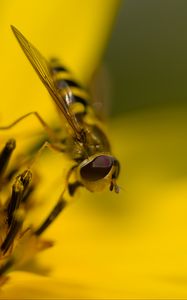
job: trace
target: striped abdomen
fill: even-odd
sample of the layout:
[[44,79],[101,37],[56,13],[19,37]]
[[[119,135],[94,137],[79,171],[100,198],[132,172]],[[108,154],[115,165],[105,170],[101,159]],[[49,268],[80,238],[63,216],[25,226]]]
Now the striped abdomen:
[[87,91],[82,87],[80,83],[79,83],[75,80],[74,79],[71,73],[63,66],[60,63],[57,59],[51,59],[50,62],[50,69],[56,86],[61,93],[64,94],[67,104],[69,105],[72,103],[81,103],[83,107],[83,109],[82,113],[85,114],[87,110],[87,106],[89,105],[89,95]]
[[[72,106],[74,109],[74,104],[79,103],[81,104],[81,109],[77,109],[73,110],[77,120],[82,125],[85,130],[86,127],[84,149],[89,157],[97,153],[110,152],[110,145],[106,135],[105,135],[102,122],[98,119],[94,109],[91,104],[89,97],[89,95],[83,87],[75,80],[70,72],[55,59],[50,61],[50,70],[56,87],[60,92],[63,96],[63,100],[65,100],[68,106]],[[78,158],[75,159],[75,154],[74,152],[73,159],[77,161],[80,160],[81,162],[84,158],[84,154],[78,155]]]

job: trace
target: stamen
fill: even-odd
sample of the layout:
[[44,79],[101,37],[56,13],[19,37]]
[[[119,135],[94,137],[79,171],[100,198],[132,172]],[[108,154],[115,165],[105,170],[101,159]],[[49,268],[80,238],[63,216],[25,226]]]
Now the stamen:
[[24,187],[22,182],[21,179],[21,175],[20,175],[16,178],[16,182],[13,184],[12,191],[12,195],[9,204],[7,208],[7,221],[9,226],[11,225],[13,218],[14,213],[17,208],[18,210],[23,194]]
[[14,263],[14,259],[12,258],[8,260],[0,267],[0,276],[4,275],[6,272],[8,270],[12,267]]
[[17,176],[16,180],[12,188],[12,195],[7,208],[7,217],[8,225],[10,226],[13,219],[14,212],[18,209],[21,202],[22,201],[28,186],[30,182],[32,177],[32,172],[31,174],[30,170],[25,170],[22,174]]
[[22,203],[26,203],[28,201],[28,197],[29,199],[34,190],[35,186],[36,185],[31,185],[25,192],[23,198],[22,199]]
[[15,219],[12,221],[11,226],[7,235],[4,241],[1,246],[1,250],[3,253],[4,254],[8,251],[10,247],[13,243],[15,238],[21,227],[23,223],[23,219],[21,218],[19,219]]
[[[0,203],[0,242],[1,240],[0,249],[0,285],[4,284],[4,283],[8,277],[4,274],[11,269],[23,264],[30,259],[37,253],[42,250],[52,246],[52,242],[47,240],[43,239],[42,234],[58,216],[66,206],[67,202],[62,196],[60,198],[49,214],[35,231],[32,224],[25,225],[25,217],[30,207],[30,200],[32,200],[32,194],[36,187],[37,180],[31,185],[32,174],[29,168],[16,177],[13,183],[11,194],[7,197],[7,201],[4,201],[4,194]],[[0,179],[2,176],[1,189],[5,189],[5,193],[9,191],[11,181],[23,165],[21,160],[21,167],[17,159],[15,166],[10,166],[10,168],[6,174],[5,173],[12,153],[16,145],[15,139],[10,139],[5,145],[0,154]],[[66,187],[68,186],[69,194],[73,196],[77,188],[82,185],[79,181],[68,185],[68,180],[72,172],[77,165],[72,167],[68,173]],[[29,155],[27,151],[26,160]],[[29,205],[27,202],[29,197]]]
[[28,185],[31,180],[32,175],[30,171],[31,170],[25,170],[23,173],[17,176],[12,188],[12,195],[7,208],[6,210],[7,214],[7,221],[9,230],[7,235],[0,248],[4,255],[7,252],[13,243],[15,238],[17,234],[21,228],[24,220],[23,215],[19,209],[21,203],[25,192],[27,189]]
[[12,153],[16,146],[16,141],[14,139],[10,139],[6,144],[0,154],[0,176],[1,178],[4,173],[6,169]]
[[28,185],[30,182],[32,178],[32,174],[30,170],[29,169],[25,170],[21,175],[20,174],[22,182],[24,187],[24,191],[27,189]]

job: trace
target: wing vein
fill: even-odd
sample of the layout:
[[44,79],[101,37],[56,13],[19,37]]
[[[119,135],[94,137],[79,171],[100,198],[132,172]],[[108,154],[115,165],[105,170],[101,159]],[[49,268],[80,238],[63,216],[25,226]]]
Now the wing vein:
[[11,26],[11,27],[16,38],[26,56],[30,62],[32,66],[38,75],[40,79],[47,89],[52,98],[55,102],[57,106],[62,113],[66,119],[71,128],[72,128],[76,138],[80,140],[81,140],[81,135],[82,129],[77,120],[75,116],[71,111],[70,107],[67,104],[64,98],[59,92],[55,84],[51,75],[50,68],[48,62],[34,46],[24,37],[20,31],[13,26]]

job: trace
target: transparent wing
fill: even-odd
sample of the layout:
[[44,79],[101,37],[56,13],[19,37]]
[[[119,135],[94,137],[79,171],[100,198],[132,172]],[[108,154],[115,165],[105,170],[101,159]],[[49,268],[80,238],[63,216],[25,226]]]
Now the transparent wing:
[[11,26],[12,30],[22,49],[25,54],[36,72],[43,83],[47,89],[59,109],[63,114],[70,126],[73,130],[75,135],[78,140],[82,140],[81,135],[82,130],[75,116],[71,111],[69,106],[68,105],[65,97],[71,97],[71,93],[69,93],[69,95],[67,90],[67,95],[61,95],[58,90],[54,83],[52,76],[51,77],[49,66],[47,61],[33,45],[22,35],[20,31],[13,26]]
[[111,88],[110,75],[108,72],[107,68],[103,65],[101,64],[95,71],[91,78],[89,86],[90,92],[92,96],[91,99],[91,103],[95,112],[96,116],[103,122],[107,119],[111,112]]

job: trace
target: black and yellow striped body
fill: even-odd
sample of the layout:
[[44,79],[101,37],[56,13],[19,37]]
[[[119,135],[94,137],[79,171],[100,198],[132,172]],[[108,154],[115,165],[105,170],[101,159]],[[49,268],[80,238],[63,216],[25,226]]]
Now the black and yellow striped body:
[[[87,108],[89,104],[90,97],[89,94],[83,86],[74,79],[72,74],[71,73],[68,69],[61,65],[58,59],[54,58],[50,60],[50,66],[51,74],[55,83],[56,87],[60,92],[64,94],[64,95],[69,93],[67,92],[71,92],[71,96],[70,94],[71,99],[67,99],[67,104],[69,105],[75,103],[80,103],[82,106],[82,113],[86,114],[87,112]],[[70,103],[68,103],[69,100]]]
[[101,121],[97,117],[94,110],[89,94],[83,86],[74,79],[72,74],[68,70],[68,69],[61,65],[57,59],[50,59],[50,68],[53,79],[56,87],[59,91],[63,95],[68,106],[73,109],[74,114],[84,130],[86,142],[85,141],[84,147],[81,152],[73,146],[70,152],[72,154],[72,158],[77,161],[81,161],[85,158],[102,152],[109,153],[110,151],[110,147],[109,142],[103,129],[103,125]]

